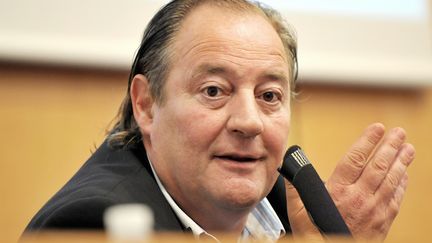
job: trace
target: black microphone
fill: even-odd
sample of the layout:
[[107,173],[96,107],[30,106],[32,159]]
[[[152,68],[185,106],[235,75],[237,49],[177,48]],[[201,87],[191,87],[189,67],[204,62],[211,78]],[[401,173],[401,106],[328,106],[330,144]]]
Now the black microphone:
[[282,175],[284,177],[291,182],[298,192],[303,203],[306,209],[316,225],[322,233],[326,234],[350,236],[352,235],[335,205],[319,176],[316,171],[299,146],[295,145],[290,147],[284,157],[283,165],[278,170]]

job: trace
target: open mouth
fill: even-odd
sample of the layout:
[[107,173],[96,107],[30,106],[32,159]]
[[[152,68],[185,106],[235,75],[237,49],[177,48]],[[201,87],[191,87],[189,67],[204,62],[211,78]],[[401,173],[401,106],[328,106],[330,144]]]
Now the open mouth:
[[214,156],[217,158],[224,160],[230,160],[236,162],[243,163],[252,162],[256,162],[258,159],[259,158],[247,157],[234,156],[231,155],[227,156]]

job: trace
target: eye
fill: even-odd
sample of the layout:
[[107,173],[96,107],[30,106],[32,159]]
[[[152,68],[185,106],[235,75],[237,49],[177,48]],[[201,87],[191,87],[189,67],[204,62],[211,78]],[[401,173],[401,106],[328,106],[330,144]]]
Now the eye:
[[262,95],[264,100],[264,101],[269,102],[273,102],[276,97],[276,95],[272,92],[266,92]]
[[210,86],[205,89],[205,93],[210,97],[214,97],[218,96],[221,91],[219,90],[221,89],[215,86]]
[[210,108],[214,108],[214,109],[222,107],[226,102],[229,98],[230,92],[229,88],[228,88],[223,85],[213,82],[210,84],[205,84],[201,87],[197,96],[196,96],[200,102]]
[[272,91],[268,91],[263,93],[262,94],[260,98],[266,102],[269,103],[274,103],[281,100],[280,96],[274,92]]

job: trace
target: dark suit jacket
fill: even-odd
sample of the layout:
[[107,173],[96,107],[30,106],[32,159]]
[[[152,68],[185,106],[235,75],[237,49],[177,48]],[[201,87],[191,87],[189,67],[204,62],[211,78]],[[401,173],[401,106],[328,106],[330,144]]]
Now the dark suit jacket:
[[[103,229],[103,213],[106,208],[115,204],[132,203],[144,203],[152,209],[155,217],[155,231],[184,231],[183,227],[157,185],[149,164],[143,144],[139,144],[135,148],[114,150],[108,147],[105,141],[63,188],[52,197],[34,217],[27,227],[25,231],[35,231],[43,229]],[[280,176],[271,193],[267,197],[281,220],[286,230],[290,232],[287,214],[284,184]]]

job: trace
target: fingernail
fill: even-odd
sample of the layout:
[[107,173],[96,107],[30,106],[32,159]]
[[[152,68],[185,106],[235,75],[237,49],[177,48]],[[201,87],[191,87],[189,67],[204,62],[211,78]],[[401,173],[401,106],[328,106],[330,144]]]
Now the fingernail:
[[413,145],[409,144],[407,144],[405,149],[408,156],[413,157],[414,157],[415,153],[415,149]]
[[378,123],[374,124],[373,124],[371,128],[373,132],[374,135],[379,139],[383,136],[385,132],[385,128],[382,124]]
[[393,131],[398,137],[399,138],[402,140],[405,139],[406,134],[404,129],[403,129],[399,127],[395,128],[394,127]]
[[383,134],[385,132],[385,128],[383,124],[379,123],[374,123],[372,126],[373,130],[378,133]]

